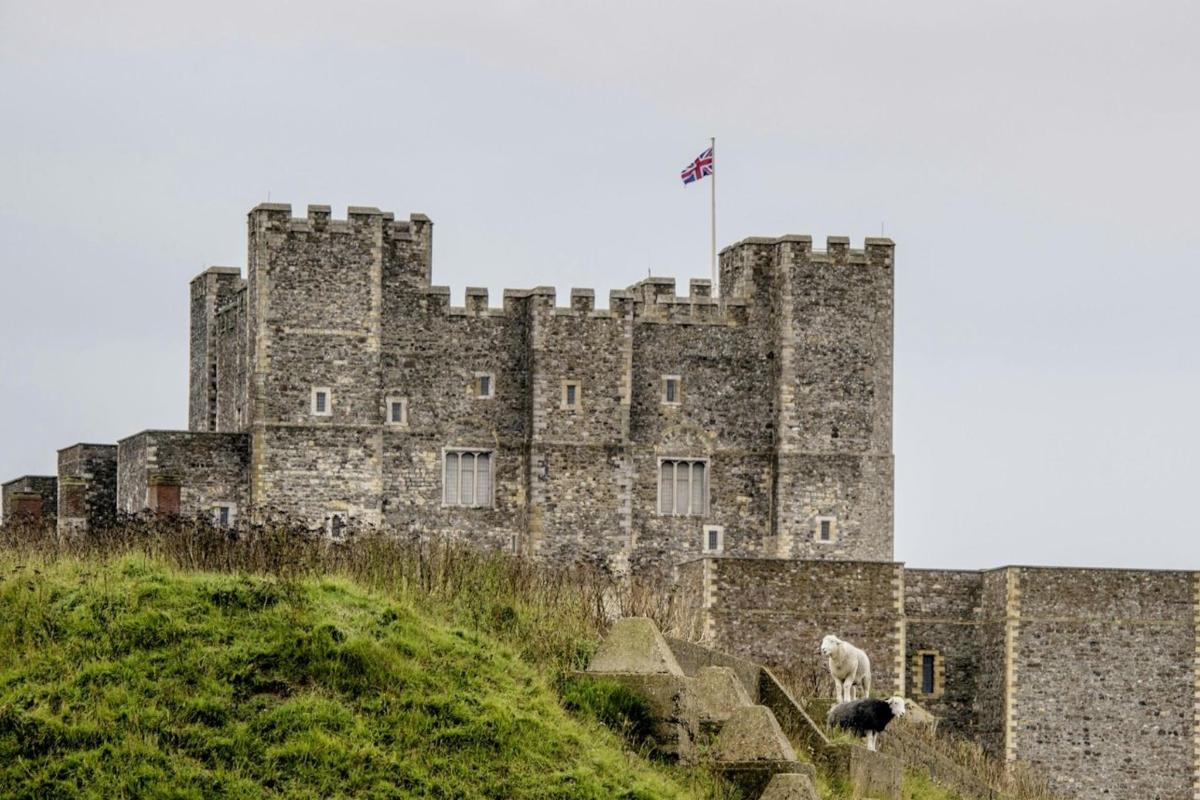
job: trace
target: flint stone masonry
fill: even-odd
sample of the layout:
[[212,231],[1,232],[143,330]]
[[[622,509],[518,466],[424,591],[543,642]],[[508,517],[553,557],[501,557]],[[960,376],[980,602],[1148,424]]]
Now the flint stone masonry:
[[0,523],[11,521],[19,517],[35,521],[54,522],[57,511],[57,476],[33,476],[27,475],[5,483],[0,488]]
[[58,501],[57,524],[58,532],[63,535],[78,535],[104,525],[114,518],[116,511],[117,445],[80,443],[58,451]]
[[[304,218],[293,218],[288,204],[262,204],[249,212],[248,274],[229,267],[209,267],[191,283],[189,430],[248,435],[247,515],[256,521],[280,514],[321,529],[337,514],[353,524],[459,537],[481,546],[514,550],[548,561],[588,561],[616,570],[669,578],[673,565],[703,554],[705,525],[722,528],[724,554],[889,561],[892,556],[892,486],[891,421],[893,244],[872,238],[858,251],[838,237],[816,252],[809,237],[745,240],[722,251],[720,297],[707,280],[693,280],[682,297],[671,278],[649,278],[610,295],[607,310],[596,310],[593,291],[575,288],[561,308],[551,287],[504,291],[501,307],[491,307],[486,289],[468,288],[464,307],[449,307],[449,289],[432,285],[432,223],[421,214],[400,221],[379,209],[351,207],[345,220],[333,220],[328,206],[310,206]],[[446,452],[458,449],[488,454],[485,496],[468,508],[446,500]],[[662,511],[661,460],[685,459],[696,468],[696,507]],[[399,424],[387,418],[390,398],[405,401],[408,418]],[[664,375],[678,376],[678,402],[663,403]],[[313,414],[312,397],[315,388],[328,389],[328,413]],[[835,521],[836,536],[819,542],[819,517]],[[691,483],[671,483],[671,491],[692,498]],[[490,396],[479,397],[481,375],[491,382]],[[565,402],[568,384],[578,402]]]
[[229,504],[235,513],[248,505],[248,478],[249,438],[246,434],[175,431],[145,431],[118,442],[118,471],[117,494],[118,509],[123,513],[137,513],[150,509],[150,490],[156,483],[168,481],[180,485],[180,515],[211,517],[219,504]]
[[[907,693],[939,717],[940,730],[976,739],[995,758],[1025,762],[1049,778],[1054,789],[1067,797],[1157,798],[1161,800],[1193,800],[1200,777],[1200,638],[1200,573],[1191,572],[1012,567],[986,571],[904,570],[902,566],[869,562],[824,563],[712,557],[681,565],[676,590],[688,636],[704,635],[711,646],[759,658],[771,666],[826,668],[814,651],[824,633],[834,633],[865,648],[871,657],[877,697],[897,692],[897,678],[907,671]],[[924,695],[917,662],[905,654],[936,653],[943,665],[939,695]],[[823,711],[828,699],[808,706]],[[883,746],[893,747],[886,732]]]
[[[770,559],[709,558],[690,562],[679,567],[682,604],[694,625],[692,633],[703,633],[707,642],[718,648],[749,656],[770,665],[791,670],[816,670],[825,674],[825,665],[817,650],[823,637],[830,632],[866,650],[870,656],[874,691],[878,693],[903,693],[902,677],[897,668],[902,662],[904,646],[901,606],[903,568],[900,564],[869,562],[822,562]],[[831,680],[827,680],[829,695],[833,692]]]

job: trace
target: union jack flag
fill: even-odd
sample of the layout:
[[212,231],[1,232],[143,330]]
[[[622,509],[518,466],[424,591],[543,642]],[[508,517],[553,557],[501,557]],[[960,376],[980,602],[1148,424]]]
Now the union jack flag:
[[681,173],[681,177],[685,185],[696,181],[702,178],[713,174],[713,149],[710,147],[697,158],[686,168]]

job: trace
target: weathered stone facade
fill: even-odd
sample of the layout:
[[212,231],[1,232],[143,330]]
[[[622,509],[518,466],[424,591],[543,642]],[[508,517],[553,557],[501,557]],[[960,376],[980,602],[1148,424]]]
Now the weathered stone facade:
[[[1194,800],[1195,783],[1200,780],[1200,572],[1142,571],[1015,567],[980,572],[904,569],[902,565],[867,562],[828,563],[757,559],[705,558],[680,566],[678,587],[691,633],[716,646],[787,668],[823,668],[814,651],[822,635],[833,631],[870,652],[877,693],[903,692],[940,717],[944,728],[977,740],[996,757],[1021,760],[1044,772],[1054,788],[1067,796]],[[929,677],[921,669],[926,655],[936,670]]]
[[[431,285],[432,223],[420,214],[401,222],[373,208],[351,208],[347,220],[333,220],[327,207],[311,206],[305,219],[292,219],[290,205],[264,204],[249,213],[249,274],[213,267],[192,281],[190,431],[246,434],[248,474],[243,508],[256,518],[279,513],[319,528],[338,515],[349,524],[453,536],[554,561],[585,560],[621,571],[669,573],[672,565],[704,553],[710,536],[719,552],[741,555],[889,561],[892,553],[892,242],[868,238],[865,250],[850,250],[846,239],[830,238],[827,252],[814,252],[809,237],[746,240],[721,253],[722,298],[705,279],[692,281],[687,297],[676,297],[673,279],[651,278],[610,295],[608,310],[597,310],[591,290],[573,290],[568,305],[559,308],[552,288],[505,291],[501,308],[489,308],[487,290],[468,288],[465,308],[449,307],[449,289]],[[163,466],[143,463],[141,442],[123,442],[121,510],[144,509],[143,488]],[[202,462],[171,468],[184,496],[192,483],[212,483]],[[470,481],[472,503],[453,496]],[[463,486],[447,489],[447,475],[455,471]]]
[[167,431],[145,431],[118,441],[117,507],[121,513],[135,513],[155,507],[154,492],[160,486],[177,487],[179,503],[172,513],[188,516],[209,517],[222,507],[227,508],[228,524],[234,524],[239,510],[248,508],[248,438],[247,434]]
[[116,445],[80,443],[58,451],[58,499],[57,522],[58,531],[63,534],[80,534],[113,519],[116,509],[117,449]]
[[33,476],[27,475],[0,485],[0,523],[21,517],[34,521],[54,522],[57,512],[57,476]]

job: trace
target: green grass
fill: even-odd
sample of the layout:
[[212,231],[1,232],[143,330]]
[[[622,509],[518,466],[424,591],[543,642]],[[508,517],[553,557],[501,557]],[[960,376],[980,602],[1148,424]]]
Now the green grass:
[[902,800],[960,800],[960,796],[937,784],[926,774],[920,771],[905,771],[902,789]]
[[[678,798],[708,796],[718,791],[707,779],[657,765],[629,752],[621,738],[596,720],[622,725],[612,708],[636,725],[637,699],[563,688],[570,714],[553,687],[565,664],[587,655],[587,638],[568,635],[548,643],[525,640],[539,625],[530,605],[498,603],[420,602],[399,583],[393,592],[371,591],[347,579],[306,577],[287,580],[182,570],[138,554],[109,559],[64,557],[40,561],[0,557],[0,796],[15,798],[392,798]],[[553,666],[543,669],[521,655],[541,652]]]

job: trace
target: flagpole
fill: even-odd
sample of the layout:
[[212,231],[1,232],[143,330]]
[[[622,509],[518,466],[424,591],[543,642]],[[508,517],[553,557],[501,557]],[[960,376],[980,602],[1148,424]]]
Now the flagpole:
[[716,181],[715,172],[715,136],[710,138],[712,155],[711,194],[711,224],[710,228],[711,240],[711,272],[712,284],[711,289],[714,297],[719,296],[719,281],[717,269],[716,230],[716,214],[715,185]]

